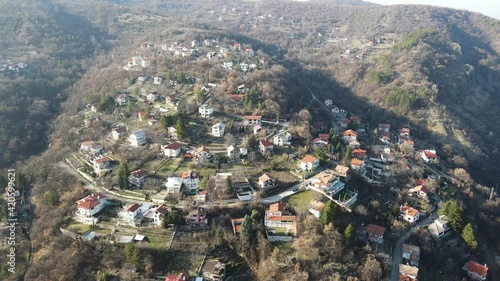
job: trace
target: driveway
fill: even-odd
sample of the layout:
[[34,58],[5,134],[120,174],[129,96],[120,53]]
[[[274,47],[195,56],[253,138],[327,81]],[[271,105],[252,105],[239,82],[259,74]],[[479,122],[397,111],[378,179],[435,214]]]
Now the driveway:
[[399,281],[399,264],[401,264],[402,258],[402,246],[406,240],[410,237],[412,233],[414,233],[424,226],[430,223],[438,218],[438,208],[436,210],[423,220],[422,220],[408,230],[397,242],[393,250],[392,259],[393,257],[393,266],[391,274],[390,281]]

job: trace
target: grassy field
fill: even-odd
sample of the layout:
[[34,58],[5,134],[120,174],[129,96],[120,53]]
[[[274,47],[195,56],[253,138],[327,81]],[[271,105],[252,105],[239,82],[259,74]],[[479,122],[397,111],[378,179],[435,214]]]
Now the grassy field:
[[309,202],[313,199],[317,199],[321,197],[321,196],[313,191],[309,190],[301,192],[300,192],[288,198],[288,202],[292,205],[293,205],[297,212],[307,212],[309,208]]
[[86,232],[90,230],[91,226],[92,225],[88,225],[75,222],[74,224],[69,225],[68,230],[69,230],[82,235],[86,233]]

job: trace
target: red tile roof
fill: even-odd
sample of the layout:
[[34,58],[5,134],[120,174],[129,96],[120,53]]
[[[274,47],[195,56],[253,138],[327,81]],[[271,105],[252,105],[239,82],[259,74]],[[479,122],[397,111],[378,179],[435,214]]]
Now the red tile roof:
[[260,140],[260,142],[264,147],[268,147],[273,146],[273,144],[267,140],[263,139],[264,140]]
[[278,203],[271,204],[269,207],[269,211],[272,212],[283,212],[284,208],[284,207],[282,202],[278,202]]
[[259,179],[260,182],[267,182],[265,181],[272,179],[266,174],[264,174],[260,176]]
[[354,154],[366,155],[367,151],[362,149],[354,149],[353,151],[353,155]]
[[345,131],[344,131],[340,134],[343,136],[357,136],[358,134],[354,131],[350,129]]
[[156,210],[156,212],[161,213],[159,214],[165,215],[170,212],[170,208],[164,205],[160,205]]
[[141,205],[137,204],[138,203],[135,203],[131,204],[129,207],[128,205],[127,211],[131,212],[135,212],[136,210],[140,208]]
[[413,217],[415,217],[419,212],[418,210],[413,208],[409,206],[402,206],[400,209],[400,211],[404,213],[408,216]]
[[357,166],[361,166],[362,165],[364,161],[357,159],[352,159],[351,161],[351,165]]
[[131,175],[136,178],[141,178],[147,175],[147,171],[144,169],[138,169],[140,170],[136,170],[132,172],[131,171]]
[[430,159],[434,158],[438,158],[438,156],[434,153],[427,150],[425,150],[423,151],[426,157]]
[[181,143],[175,142],[167,146],[168,149],[176,150],[182,147],[183,145]]
[[386,228],[378,225],[373,224],[369,224],[367,227],[367,232],[377,236],[383,236],[385,232]]
[[245,114],[244,119],[249,120],[261,120],[262,116],[254,115],[246,115]]
[[91,198],[85,198],[81,200],[83,201],[78,201],[78,207],[80,207],[86,209],[92,209],[100,204],[100,202]]
[[184,171],[181,177],[182,179],[191,178],[189,179],[194,179],[199,177],[197,173],[192,171],[186,171],[185,173]]
[[108,157],[101,157],[103,158],[96,159],[95,162],[98,163],[110,162],[112,160]]
[[183,272],[181,273],[178,274],[180,275],[170,275],[166,277],[165,281],[187,281],[188,279],[188,274]]
[[470,261],[467,263],[467,267],[466,267],[468,271],[473,272],[481,276],[486,277],[488,272],[488,267],[485,265],[480,264],[474,261]]
[[315,156],[310,155],[306,155],[301,161],[301,162],[306,163],[312,163],[318,160],[316,159],[318,158],[313,157]]

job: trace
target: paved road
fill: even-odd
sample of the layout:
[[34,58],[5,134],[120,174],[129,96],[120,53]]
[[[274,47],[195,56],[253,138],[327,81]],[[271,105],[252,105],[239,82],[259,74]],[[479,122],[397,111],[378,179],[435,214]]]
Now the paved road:
[[[105,195],[109,198],[125,202],[132,203],[136,203],[141,202],[150,203],[149,201],[137,199],[131,199],[120,196],[115,195],[108,192],[103,188],[95,185],[85,179],[68,165],[63,161],[59,162],[59,166],[65,170],[69,173],[74,175],[85,183],[84,187],[97,193],[100,193]],[[298,188],[300,187],[300,183],[299,183],[285,190],[278,194],[269,197],[261,198],[261,202],[265,204],[269,204],[277,202],[281,200],[298,192]],[[208,202],[206,205],[225,205],[237,203],[242,202],[238,199],[229,199],[225,200],[216,200]],[[297,191],[293,190],[297,189]]]
[[399,264],[401,264],[402,258],[402,246],[405,241],[410,237],[412,233],[414,233],[422,227],[430,223],[438,217],[438,207],[436,210],[423,220],[422,220],[408,230],[397,242],[393,250],[392,259],[393,257],[393,266],[391,274],[390,281],[399,281]]

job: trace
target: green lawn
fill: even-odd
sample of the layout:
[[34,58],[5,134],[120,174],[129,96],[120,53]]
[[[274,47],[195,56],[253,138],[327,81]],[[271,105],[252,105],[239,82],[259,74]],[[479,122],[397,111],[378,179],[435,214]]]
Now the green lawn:
[[288,200],[289,203],[294,206],[295,209],[299,212],[303,211],[307,212],[309,208],[309,202],[313,199],[317,198],[317,194],[313,191],[309,190],[305,191],[303,191],[289,197]]
[[130,192],[125,190],[126,191],[122,191],[118,193],[123,196],[133,197],[138,199],[143,200],[145,199],[145,196],[141,196],[135,193]]
[[73,223],[75,224],[71,224],[68,228],[69,230],[82,235],[89,231],[91,227],[91,225],[89,225],[78,223]]

